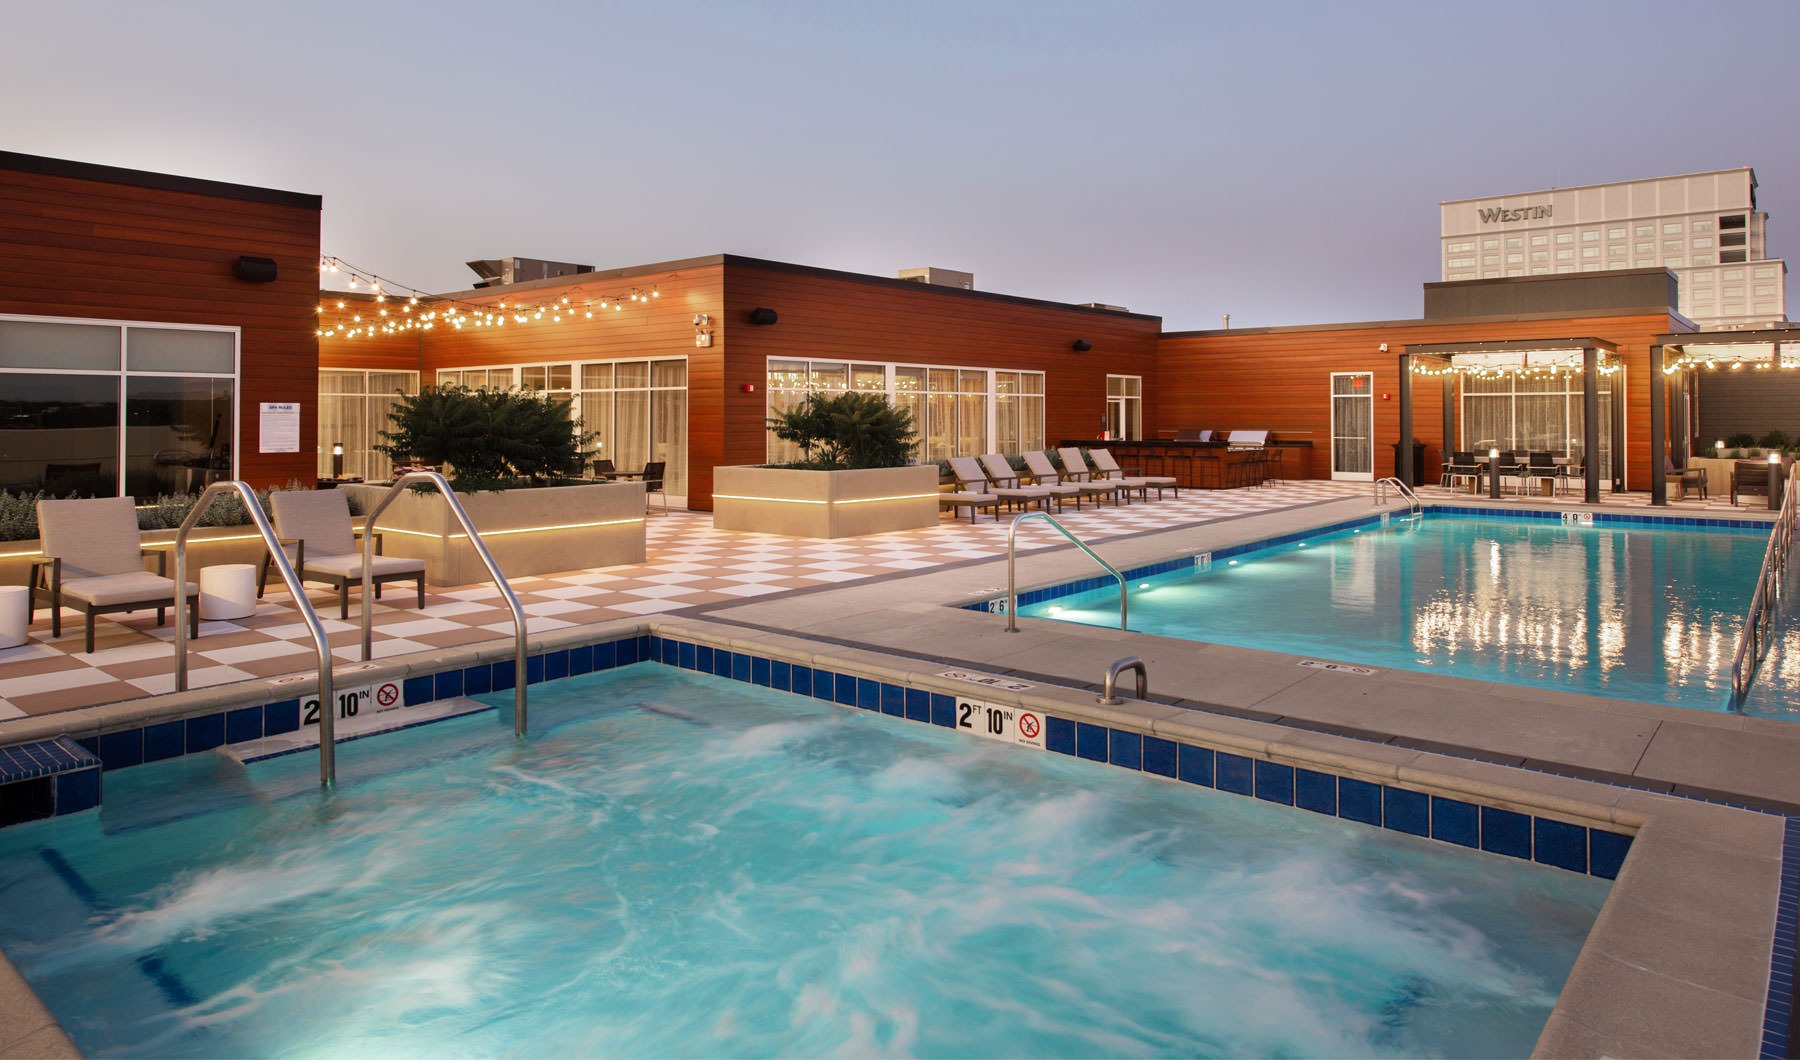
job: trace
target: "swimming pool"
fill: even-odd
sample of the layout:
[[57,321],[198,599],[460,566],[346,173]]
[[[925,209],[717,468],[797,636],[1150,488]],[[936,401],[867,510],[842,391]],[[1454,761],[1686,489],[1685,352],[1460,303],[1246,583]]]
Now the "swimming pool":
[[[1392,519],[1184,564],[1183,569],[1131,580],[1129,625],[1134,631],[1327,659],[1717,711],[1728,709],[1730,664],[1767,541],[1767,524],[1688,528],[1617,522],[1586,526],[1558,521],[1426,514],[1422,519]],[[1112,587],[1023,603],[1020,614],[1117,627],[1119,593]],[[1800,700],[1791,703],[1759,698],[1755,709],[1770,716],[1800,716]]]
[[98,1054],[453,1053],[626,1054],[1506,1054],[1528,1052],[1607,891],[1603,881],[1047,754],[966,738],[950,730],[659,666],[638,665],[538,686],[528,743],[488,713],[341,746],[340,764],[357,782],[321,796],[309,755],[240,766],[207,754],[109,773],[103,811],[0,831],[0,907],[34,913],[6,918],[4,946],[85,1051]]

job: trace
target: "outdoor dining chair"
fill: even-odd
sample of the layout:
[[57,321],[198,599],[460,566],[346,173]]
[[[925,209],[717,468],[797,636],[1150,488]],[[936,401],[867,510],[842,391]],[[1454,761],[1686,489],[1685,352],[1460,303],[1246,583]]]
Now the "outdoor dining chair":
[[[50,607],[53,637],[61,636],[61,609],[67,607],[85,614],[85,652],[95,651],[95,615],[155,608],[158,626],[165,624],[167,608],[175,605],[176,581],[166,576],[167,552],[143,549],[134,497],[47,499],[37,501],[37,515],[43,556],[31,563],[28,579],[32,589],[31,618],[40,599]],[[190,636],[198,637],[198,586],[191,582],[186,585]],[[158,573],[145,571],[143,557],[148,553],[157,556]]]

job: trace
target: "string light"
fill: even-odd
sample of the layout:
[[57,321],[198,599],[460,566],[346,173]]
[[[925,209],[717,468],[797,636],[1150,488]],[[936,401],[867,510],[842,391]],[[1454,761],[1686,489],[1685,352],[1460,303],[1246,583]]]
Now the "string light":
[[[504,298],[493,304],[433,295],[356,267],[330,255],[320,257],[321,275],[345,274],[347,287],[356,292],[365,287],[378,311],[378,319],[365,324],[360,313],[325,323],[326,303],[315,308],[322,321],[316,331],[319,338],[360,338],[432,330],[440,326],[458,330],[474,327],[501,327],[507,324],[556,323],[575,319],[578,312],[593,320],[595,307],[623,312],[627,301],[646,306],[661,296],[657,286],[632,288],[624,294],[611,294],[583,299],[567,294],[552,296],[542,303],[527,303]],[[391,299],[396,303],[404,299],[399,315],[390,314],[386,307]],[[335,310],[344,311],[350,309],[346,299],[335,300]]]

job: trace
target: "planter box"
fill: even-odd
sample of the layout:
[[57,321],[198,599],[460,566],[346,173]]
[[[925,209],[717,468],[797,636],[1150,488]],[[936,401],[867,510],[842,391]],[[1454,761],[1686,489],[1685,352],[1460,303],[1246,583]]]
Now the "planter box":
[[[511,578],[643,562],[645,558],[645,491],[641,481],[456,494],[504,575]],[[442,496],[434,490],[421,494],[408,488],[382,514],[376,530],[383,535],[383,554],[425,560],[428,584],[440,587],[486,583],[490,577]],[[371,512],[389,491],[385,485],[342,485],[364,512]]]
[[780,534],[788,536],[829,539],[932,526],[938,524],[939,471],[933,464],[889,468],[825,471],[747,466],[722,466],[714,469],[714,524],[718,529]]
[[[260,565],[267,549],[253,526],[246,524],[241,526],[196,527],[186,543],[190,580],[197,580],[197,571],[211,565],[245,563]],[[0,585],[27,585],[31,560],[42,548],[38,540],[0,541]],[[175,571],[174,547],[177,531],[173,529],[142,531],[142,547],[161,550],[167,554],[166,575],[173,578]],[[155,559],[145,557],[146,570],[155,571]]]

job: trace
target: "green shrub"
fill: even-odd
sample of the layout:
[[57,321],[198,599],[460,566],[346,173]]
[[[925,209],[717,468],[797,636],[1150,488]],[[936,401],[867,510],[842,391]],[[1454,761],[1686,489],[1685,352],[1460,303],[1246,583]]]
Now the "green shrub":
[[827,470],[907,466],[911,462],[917,438],[910,412],[892,406],[882,394],[850,391],[827,396],[811,391],[797,407],[766,419],[776,437],[800,446],[804,460],[797,467]]
[[[38,492],[13,493],[0,489],[0,541],[33,540],[39,536],[36,503],[46,495]],[[200,498],[195,492],[160,495],[137,505],[138,524],[141,531],[177,529]],[[197,526],[208,527],[249,525],[251,521],[240,497],[234,492],[216,496]],[[253,491],[266,516],[269,511],[268,495],[272,490],[265,488]],[[290,481],[285,488],[291,490],[310,488],[296,481]],[[360,507],[352,501],[352,514],[360,514],[356,509]]]
[[1782,450],[1789,446],[1790,440],[1786,433],[1780,430],[1772,430],[1763,436],[1757,444],[1764,449]]
[[380,432],[385,442],[374,447],[398,462],[445,466],[453,486],[460,490],[500,489],[512,485],[542,485],[546,479],[563,477],[579,471],[588,454],[585,448],[595,435],[583,432],[571,415],[572,401],[525,390],[495,390],[447,386],[426,388],[418,395],[400,397],[389,416],[394,429]]
[[1725,440],[1727,448],[1736,449],[1743,449],[1757,444],[1754,435],[1748,432],[1740,432],[1726,436]]

